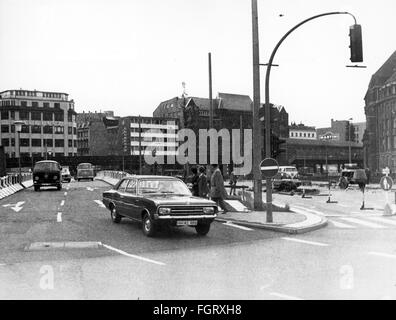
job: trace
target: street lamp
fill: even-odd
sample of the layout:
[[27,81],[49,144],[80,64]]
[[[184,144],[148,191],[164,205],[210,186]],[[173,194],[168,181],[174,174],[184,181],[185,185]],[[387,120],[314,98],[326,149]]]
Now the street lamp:
[[22,125],[23,125],[26,123],[22,121],[16,121],[14,122],[15,130],[18,135],[18,156],[19,172],[19,176],[18,178],[20,183],[21,181],[21,162],[20,145],[20,133],[22,129]]
[[351,122],[349,122],[353,120],[353,118],[349,118],[348,121],[349,121],[348,123],[348,127],[349,131],[348,129],[349,141],[349,163],[350,165],[352,161],[351,160]]
[[336,138],[336,136],[331,134],[326,134],[322,136],[321,135],[320,140],[325,141],[325,160],[326,172],[328,183],[328,187],[329,191],[327,203],[334,203],[336,202],[332,202],[330,198],[330,188],[331,184],[328,167],[328,151],[327,147],[328,141],[332,140]]

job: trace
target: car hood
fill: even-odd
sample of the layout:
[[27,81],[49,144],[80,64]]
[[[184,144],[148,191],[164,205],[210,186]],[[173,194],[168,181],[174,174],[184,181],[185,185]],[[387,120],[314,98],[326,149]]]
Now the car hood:
[[182,196],[175,195],[171,195],[167,194],[169,195],[154,195],[146,196],[145,198],[152,201],[157,205],[201,205],[205,206],[212,205],[217,205],[213,201],[197,197],[184,195]]

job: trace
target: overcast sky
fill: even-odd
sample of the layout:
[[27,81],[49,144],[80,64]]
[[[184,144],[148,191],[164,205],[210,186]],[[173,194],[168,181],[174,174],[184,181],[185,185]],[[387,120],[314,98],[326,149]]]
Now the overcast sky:
[[[116,115],[151,115],[160,102],[181,95],[183,80],[190,96],[208,97],[208,52],[212,52],[213,86],[214,96],[219,92],[246,94],[253,98],[252,69],[252,43],[251,0],[0,0],[0,91],[18,88],[69,93],[76,104],[76,111],[114,110]],[[335,15],[311,21],[295,31],[280,48],[274,62],[280,65],[271,72],[271,102],[285,106],[290,120],[318,127],[329,126],[331,118],[340,120],[352,117],[356,121],[365,121],[363,99],[371,76],[396,49],[395,23],[396,0],[363,1],[359,0],[258,0],[259,14],[260,62],[265,63],[278,40],[294,25],[311,16],[330,11],[348,11],[355,15],[358,23],[362,25],[365,69],[349,68],[349,27],[354,21],[349,15]],[[264,101],[265,66],[261,68],[261,101]]]

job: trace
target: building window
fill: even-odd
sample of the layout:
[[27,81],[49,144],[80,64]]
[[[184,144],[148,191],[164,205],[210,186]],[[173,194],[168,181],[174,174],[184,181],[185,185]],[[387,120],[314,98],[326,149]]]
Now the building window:
[[41,134],[41,126],[37,125],[33,125],[31,128],[31,132],[33,133],[37,133]]
[[7,147],[9,146],[9,139],[7,138],[3,138],[2,141],[2,146]]
[[73,129],[72,127],[68,127],[68,134],[71,135],[72,135]]
[[9,133],[9,125],[1,125],[1,132],[4,133]]
[[34,110],[31,114],[31,120],[37,120],[41,121],[41,112],[35,111]]
[[43,133],[46,134],[52,134],[53,132],[53,127],[51,126],[44,126],[43,129]]
[[29,120],[29,112],[27,111],[21,111],[20,110],[19,115],[20,120]]
[[60,103],[54,103],[54,108],[59,109],[60,109]]
[[55,134],[63,134],[64,132],[64,127],[62,126],[55,126]]
[[44,142],[44,146],[51,147],[53,146],[53,140],[51,139],[44,139],[43,142]]
[[55,121],[64,121],[64,113],[60,113],[59,112],[55,113]]
[[13,120],[15,120],[15,111],[11,110],[13,111],[10,111],[10,118]]
[[38,102],[34,101],[32,103],[32,107],[38,107]]
[[44,108],[50,108],[50,103],[48,102],[44,102],[43,105]]
[[55,147],[64,147],[64,140],[62,139],[55,139]]
[[21,106],[23,107],[27,107],[27,101],[21,101]]
[[72,113],[68,113],[68,122],[73,122],[73,114]]
[[30,126],[28,125],[22,125],[21,129],[21,133],[30,133]]
[[29,147],[30,145],[30,143],[29,139],[23,138],[21,138],[20,141],[20,145],[23,147]]
[[32,146],[35,147],[41,147],[41,139],[32,139]]
[[43,120],[46,121],[53,121],[53,113],[51,112],[44,112],[43,115]]
[[73,140],[70,140],[69,138],[68,143],[68,147],[72,147],[73,144]]
[[13,146],[14,148],[15,144],[15,138],[11,138],[11,146]]
[[76,135],[77,134],[77,130],[76,127],[73,127],[73,134]]
[[9,112],[7,111],[1,111],[1,119],[4,120],[8,120],[9,118]]
[[74,146],[76,149],[77,145],[77,140],[74,140]]

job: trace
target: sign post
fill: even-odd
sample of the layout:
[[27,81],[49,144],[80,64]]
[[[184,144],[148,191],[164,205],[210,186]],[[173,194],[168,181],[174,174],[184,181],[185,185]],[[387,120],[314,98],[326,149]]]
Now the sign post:
[[[263,160],[262,160],[260,164],[260,168],[262,176],[262,177],[266,178],[267,182],[270,181],[270,183],[272,183],[271,178],[272,178],[278,173],[279,169],[279,165],[277,161],[275,159],[271,158],[267,158]],[[268,196],[267,199],[267,222],[273,222],[272,211],[272,200],[268,201]],[[266,186],[266,192],[268,192],[268,189],[272,187],[267,185]]]

